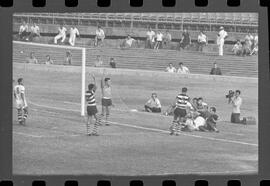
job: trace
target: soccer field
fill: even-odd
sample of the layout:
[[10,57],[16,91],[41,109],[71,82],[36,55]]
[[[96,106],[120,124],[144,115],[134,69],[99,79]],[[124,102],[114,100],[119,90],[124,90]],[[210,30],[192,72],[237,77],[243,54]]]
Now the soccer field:
[[[119,74],[111,69],[106,70],[112,80],[113,92],[113,102],[115,106],[112,110],[110,126],[101,126],[98,130],[100,136],[86,136],[85,119],[80,116],[80,106],[81,80],[80,67],[60,66],[51,66],[13,63],[13,78],[23,77],[29,108],[29,115],[26,126],[20,126],[17,121],[15,107],[13,111],[13,174],[85,174],[126,175],[156,175],[179,174],[255,174],[258,170],[258,125],[249,126],[239,125],[229,123],[231,108],[224,96],[231,89],[241,89],[243,101],[242,112],[244,116],[255,116],[258,120],[258,83],[253,81],[240,81],[213,80],[206,78],[186,78],[161,72],[159,77],[157,72],[152,76],[147,72],[120,73],[128,70],[119,70]],[[221,133],[195,132],[181,132],[180,136],[170,136],[168,130],[173,117],[141,112],[143,106],[152,92],[157,92],[159,98],[164,109],[171,104],[182,86],[187,86],[190,97],[203,97],[208,104],[216,107],[221,120],[217,125]],[[86,72],[95,71],[96,79],[100,82],[101,70],[94,70],[87,67]],[[100,85],[98,87],[96,99],[99,106],[101,104],[100,91]],[[135,108],[140,112],[130,112]]]

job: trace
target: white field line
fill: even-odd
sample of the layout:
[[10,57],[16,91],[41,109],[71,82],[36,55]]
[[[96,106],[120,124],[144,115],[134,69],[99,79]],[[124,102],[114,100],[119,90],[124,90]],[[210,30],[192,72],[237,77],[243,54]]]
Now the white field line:
[[82,136],[78,134],[63,135],[56,135],[52,136],[44,135],[34,135],[26,133],[18,132],[13,132],[13,134],[21,135],[23,136],[37,138],[50,138],[65,137],[73,137]]
[[[150,115],[154,113],[140,112],[133,112],[129,110],[127,111],[127,110],[112,108],[110,109],[115,110],[125,112],[129,112],[141,114]],[[245,135],[240,133],[226,132],[221,132],[225,134],[230,134],[239,136],[243,136]],[[78,105],[79,107],[80,103],[65,101],[64,102],[64,103],[69,104]],[[155,116],[162,117],[167,117],[165,118],[169,117],[164,115],[159,114],[155,114]]]
[[[217,138],[202,136],[192,134],[184,133],[182,131],[181,135],[198,138],[210,140],[214,141],[218,141],[228,143],[233,143],[237,144],[253,146],[258,147],[258,144],[245,142],[233,140],[227,139]],[[133,128],[145,130],[164,133],[169,133],[169,131],[160,129],[151,128],[139,126],[122,123],[116,122],[109,122],[115,125],[123,126]],[[66,109],[57,107],[53,107],[44,105],[37,104],[32,102],[30,102],[34,105],[41,107],[58,110],[66,111],[81,112],[78,110],[70,109]]]
[[40,138],[44,136],[38,135],[34,135],[20,132],[12,132],[15,134],[21,135],[29,137]]

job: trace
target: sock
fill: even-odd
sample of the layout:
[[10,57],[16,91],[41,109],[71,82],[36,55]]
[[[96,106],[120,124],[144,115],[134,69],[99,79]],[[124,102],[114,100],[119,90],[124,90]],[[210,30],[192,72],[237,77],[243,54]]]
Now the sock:
[[22,109],[18,109],[17,112],[18,110],[18,121],[21,122],[22,122],[23,117],[22,114]]
[[108,118],[109,120],[109,114],[106,114],[106,116],[105,125],[109,125]]

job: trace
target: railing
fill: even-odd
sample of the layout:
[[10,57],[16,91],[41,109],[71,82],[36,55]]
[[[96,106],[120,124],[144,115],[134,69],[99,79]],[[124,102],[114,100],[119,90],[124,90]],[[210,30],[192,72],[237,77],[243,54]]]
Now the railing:
[[117,14],[109,13],[21,13],[13,15],[16,17],[31,17],[40,18],[63,19],[67,19],[98,20],[105,21],[109,20],[114,21],[134,21],[145,22],[166,23],[178,23],[197,24],[201,24],[212,23],[226,25],[239,25],[258,26],[258,15],[255,13],[115,13]]

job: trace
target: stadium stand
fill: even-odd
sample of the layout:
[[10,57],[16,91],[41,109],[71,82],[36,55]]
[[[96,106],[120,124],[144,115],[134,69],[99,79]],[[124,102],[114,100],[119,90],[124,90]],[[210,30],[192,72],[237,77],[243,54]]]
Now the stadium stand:
[[[150,49],[136,49],[122,50],[114,48],[89,48],[86,52],[86,60],[88,66],[93,66],[97,55],[101,55],[106,67],[109,67],[109,58],[114,57],[117,63],[117,67],[121,68],[164,71],[164,70],[170,61],[177,67],[179,62],[183,62],[190,70],[192,74],[209,74],[211,68],[214,62],[217,62],[222,69],[223,74],[229,76],[257,77],[258,73],[258,64],[256,56],[247,57],[227,56],[220,57],[215,55],[207,54],[199,54],[195,52],[176,52],[172,50],[161,50],[157,53]],[[45,48],[41,46],[35,46],[20,44],[15,43],[13,53],[13,62],[25,62],[30,52],[35,52],[36,57],[40,62],[44,62],[46,54],[50,54],[56,65],[57,64],[63,64],[65,59],[66,52],[71,49],[53,48]],[[72,63],[74,65],[81,65],[81,55],[80,51],[71,50],[73,58]]]

